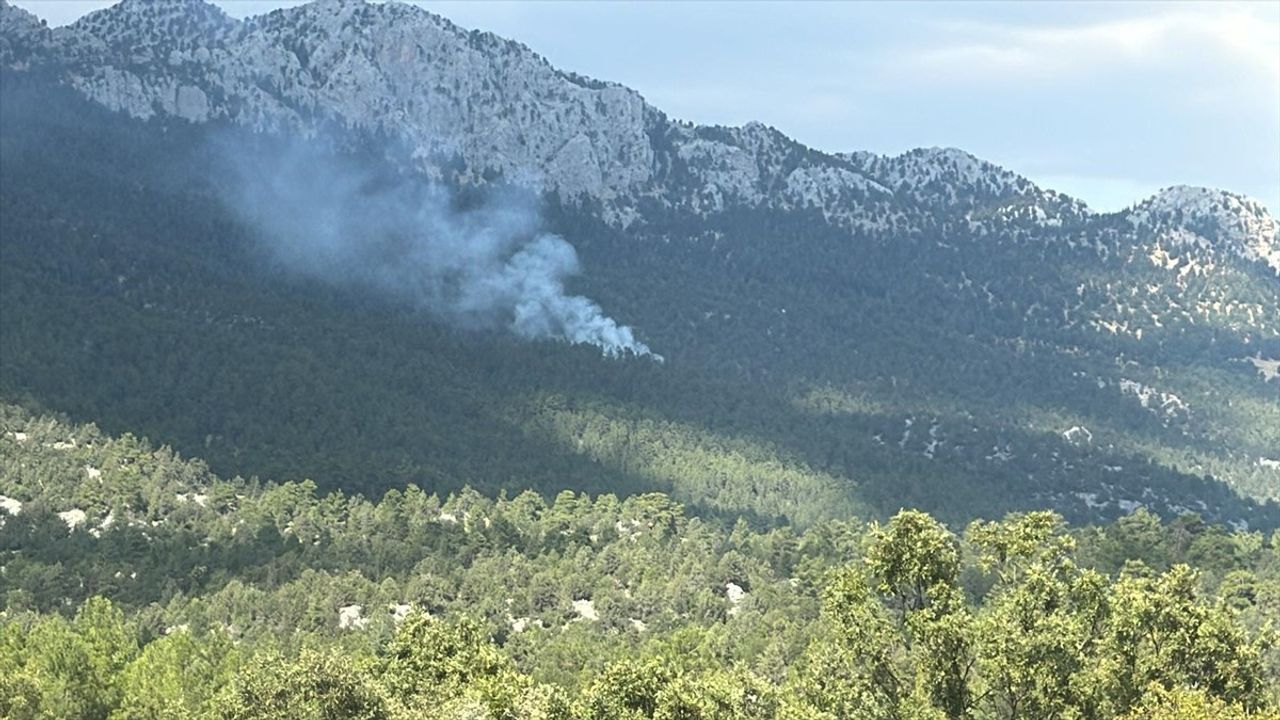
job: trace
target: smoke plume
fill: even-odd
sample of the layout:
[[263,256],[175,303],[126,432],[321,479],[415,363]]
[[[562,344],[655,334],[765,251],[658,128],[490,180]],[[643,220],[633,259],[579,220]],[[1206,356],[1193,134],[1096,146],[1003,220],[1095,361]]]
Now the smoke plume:
[[286,148],[244,150],[226,143],[218,151],[230,172],[227,199],[238,214],[252,226],[272,257],[290,271],[319,280],[371,290],[413,305],[447,322],[470,328],[506,329],[525,339],[551,339],[595,345],[607,356],[657,356],[625,326],[608,317],[594,300],[566,293],[565,281],[581,271],[576,251],[564,238],[539,231],[539,217],[531,201],[510,194],[490,198],[476,206],[459,210],[450,194],[422,179],[378,173],[361,164],[298,143]]

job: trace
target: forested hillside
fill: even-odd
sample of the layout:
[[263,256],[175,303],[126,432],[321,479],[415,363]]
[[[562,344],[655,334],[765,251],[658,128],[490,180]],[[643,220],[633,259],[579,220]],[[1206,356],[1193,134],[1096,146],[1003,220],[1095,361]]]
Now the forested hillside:
[[202,465],[128,436],[117,438],[8,405],[0,409],[0,484],[19,497],[0,497],[0,716],[12,718],[962,718],[1264,718],[1280,699],[1280,663],[1270,626],[1280,617],[1280,538],[1206,524],[1192,514],[1166,524],[1142,510],[1111,525],[1071,530],[1053,513],[1035,512],[951,529],[923,513],[902,511],[884,524],[825,520],[803,531],[699,520],[663,494],[589,496],[565,491],[549,502],[533,493],[493,498],[468,490],[442,497],[413,487],[374,500],[318,491],[311,482],[270,484],[220,479]]
[[[856,248],[847,237],[800,214],[743,210],[706,220],[700,228],[657,224],[638,236],[602,223],[592,208],[542,198],[544,224],[576,244],[586,268],[577,288],[632,322],[667,361],[601,358],[595,348],[457,329],[394,299],[291,275],[265,256],[252,228],[229,210],[216,185],[226,180],[212,138],[243,131],[155,119],[144,123],[114,115],[31,72],[4,75],[0,294],[5,316],[0,328],[0,389],[12,400],[161,440],[227,474],[313,478],[322,488],[374,493],[411,483],[442,492],[468,485],[484,491],[667,492],[695,509],[807,524],[824,517],[885,516],[903,506],[925,508],[953,522],[1049,506],[1075,521],[1114,518],[1141,504],[1171,518],[1184,510],[1264,528],[1276,525],[1274,449],[1280,445],[1275,387],[1240,357],[1272,351],[1276,283],[1236,272],[1221,285],[1266,309],[1244,337],[1196,323],[1150,347],[1095,332],[1050,340],[1037,325],[981,311],[938,284],[929,265],[955,263],[913,237]],[[993,243],[975,258],[994,284],[1039,272],[1086,261],[1025,254],[1025,243]],[[317,149],[393,174],[376,142]],[[1047,278],[992,292],[1042,293],[1077,280]],[[271,158],[272,137],[240,135]],[[462,206],[487,192],[458,188],[454,200]],[[1123,359],[1148,352],[1161,359],[1158,367]],[[1192,389],[1206,402],[1182,402]]]

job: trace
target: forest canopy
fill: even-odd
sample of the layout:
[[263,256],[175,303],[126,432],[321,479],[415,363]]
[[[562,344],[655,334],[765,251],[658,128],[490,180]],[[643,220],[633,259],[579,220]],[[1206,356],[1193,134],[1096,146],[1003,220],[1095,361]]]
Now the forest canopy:
[[1104,526],[1072,528],[1053,512],[1018,513],[953,529],[923,512],[903,509],[884,522],[826,520],[806,529],[699,518],[662,494],[487,497],[469,490],[441,497],[411,487],[376,500],[318,491],[313,484],[225,480],[163,448],[4,405],[0,479],[11,491],[0,519],[0,718],[1090,718],[1275,717],[1280,670],[1273,626],[1280,613],[1280,543],[1276,537],[1207,524],[1190,514],[1168,523],[1143,510]]

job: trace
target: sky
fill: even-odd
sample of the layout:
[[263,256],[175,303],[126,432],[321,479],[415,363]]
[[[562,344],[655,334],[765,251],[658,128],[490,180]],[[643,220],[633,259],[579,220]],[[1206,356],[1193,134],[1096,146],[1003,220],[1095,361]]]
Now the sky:
[[[627,85],[672,117],[704,124],[739,125],[756,119],[827,152],[862,150],[893,154],[917,147],[958,147],[1085,201],[1099,212],[1123,209],[1169,184],[1217,186],[1256,197],[1280,217],[1280,2],[887,2],[496,2],[415,0],[464,27],[484,29],[524,43],[562,69]],[[67,24],[87,11],[113,4],[106,0],[15,0],[53,25]],[[235,18],[301,3],[290,0],[213,0]]]

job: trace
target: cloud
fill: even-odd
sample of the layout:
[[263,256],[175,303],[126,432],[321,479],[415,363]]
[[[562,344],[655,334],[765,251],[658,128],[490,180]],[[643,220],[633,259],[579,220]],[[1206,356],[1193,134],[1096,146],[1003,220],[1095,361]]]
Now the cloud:
[[890,51],[898,61],[880,63],[875,82],[882,106],[948,108],[943,125],[927,117],[920,121],[944,135],[937,144],[958,145],[1052,186],[1055,180],[1098,206],[1114,206],[1123,190],[1183,183],[1214,186],[1251,194],[1279,210],[1280,113],[1280,6],[1221,4],[1048,6],[1046,13],[977,12],[969,5],[947,17],[926,20],[926,26]]
[[1222,6],[1211,8],[1173,9],[1149,15],[1105,19],[1075,24],[1037,25],[964,21],[943,21],[934,36],[964,38],[921,49],[907,62],[905,70],[927,78],[1008,80],[1027,79],[1049,80],[1066,75],[1113,73],[1122,70],[1184,65],[1205,65],[1206,59],[1216,69],[1243,72],[1248,80],[1269,80],[1272,95],[1280,91],[1280,22],[1249,6]]

